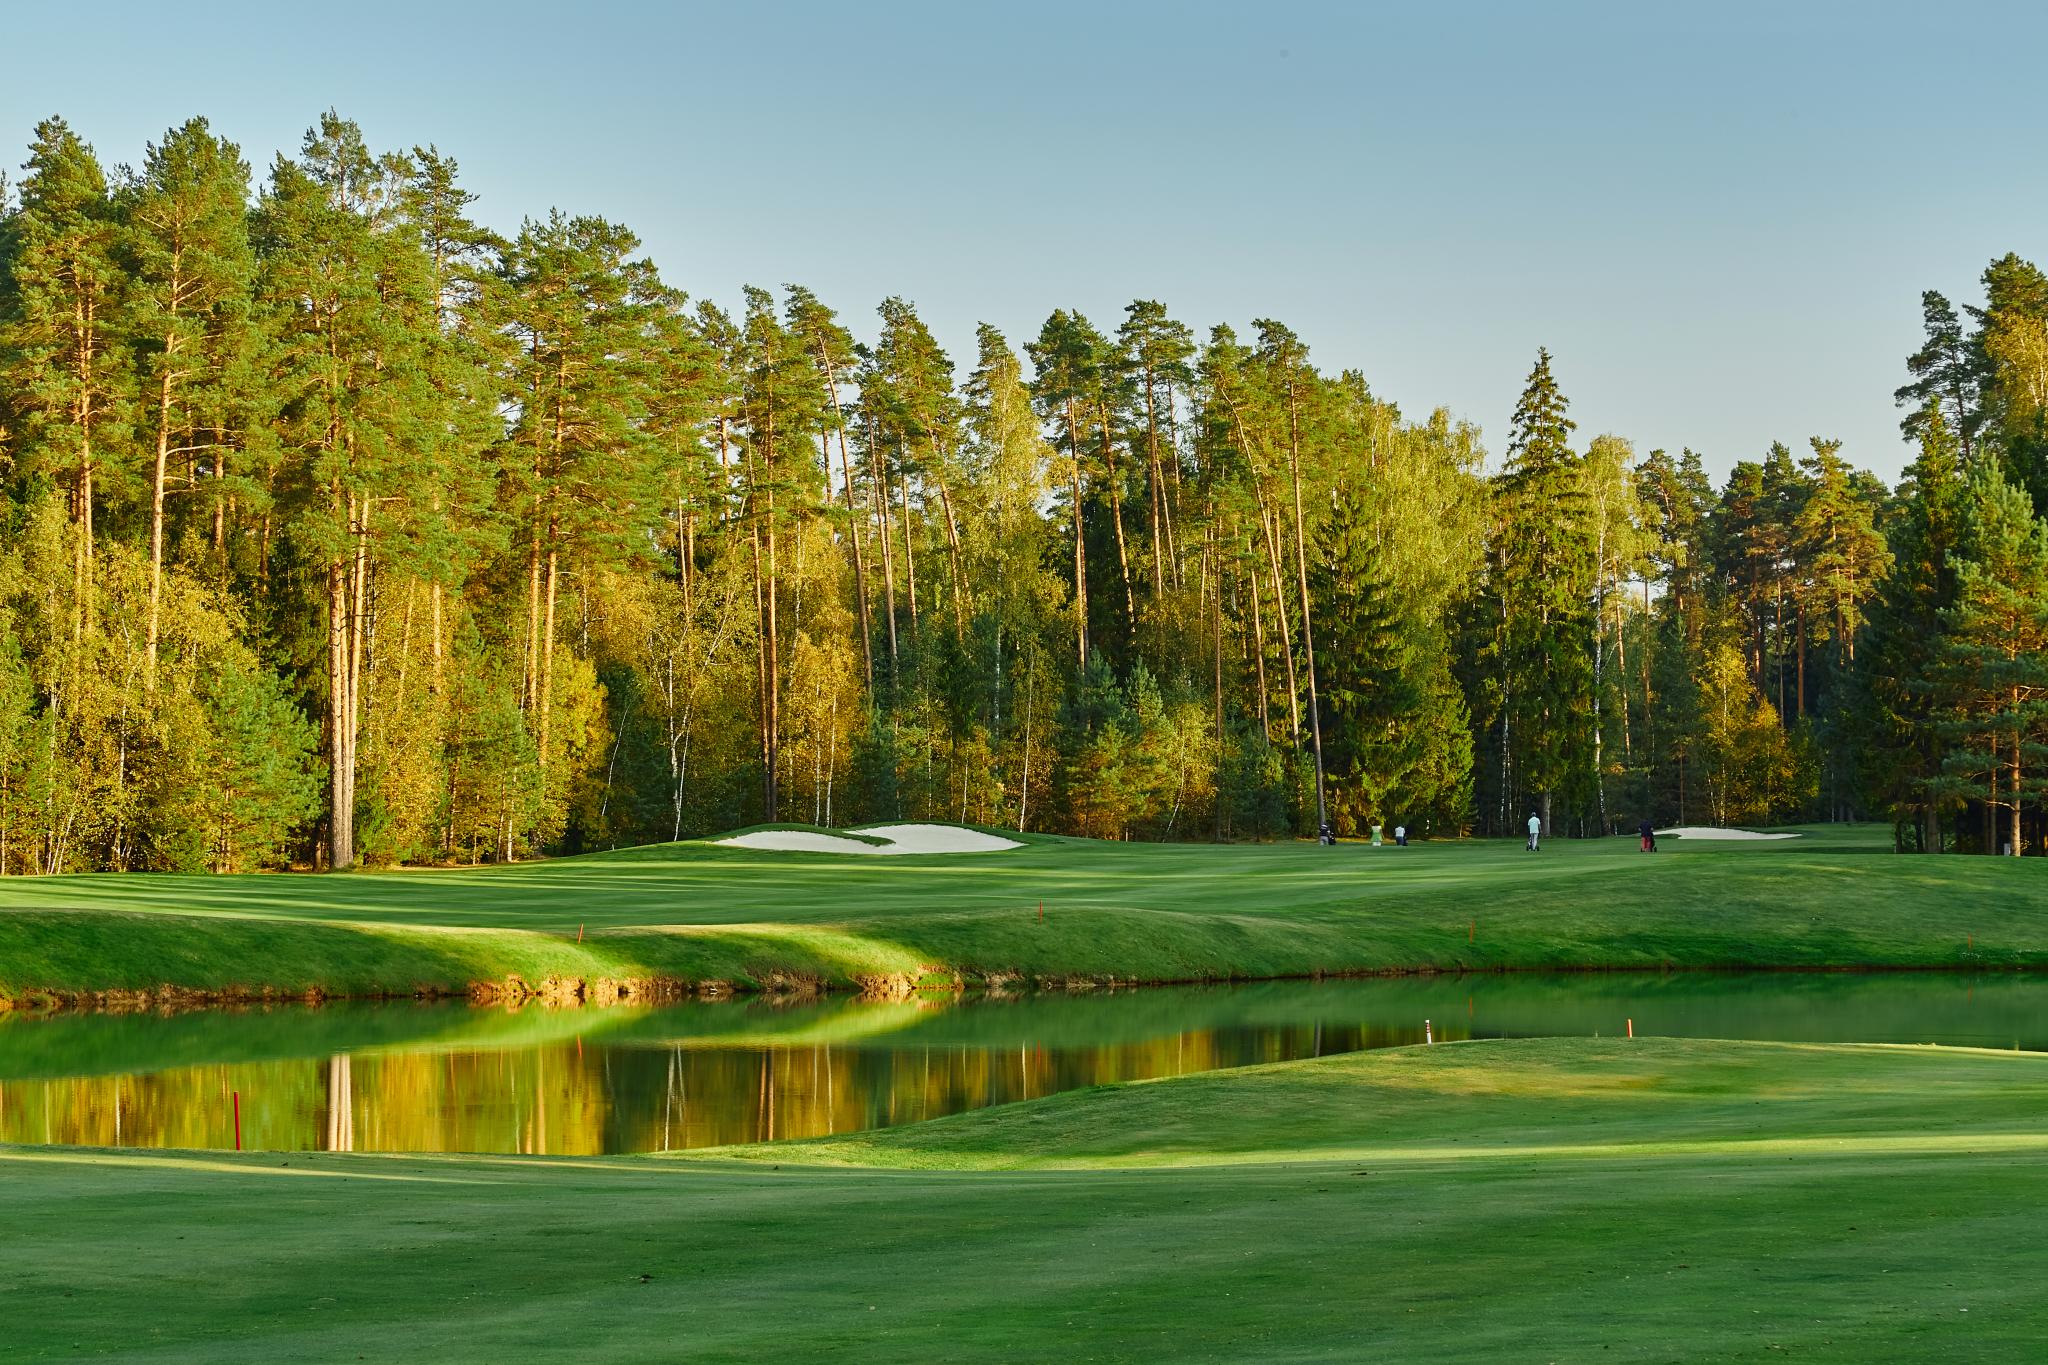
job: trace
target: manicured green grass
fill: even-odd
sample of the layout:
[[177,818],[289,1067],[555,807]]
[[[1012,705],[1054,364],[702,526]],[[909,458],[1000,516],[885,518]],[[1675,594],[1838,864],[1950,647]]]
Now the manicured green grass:
[[96,1355],[189,1360],[591,1358],[619,1359],[1529,1359],[2026,1359],[2048,1332],[2040,1228],[2048,1207],[2048,1056],[1908,1048],[1561,1039],[1416,1048],[1115,1087],[833,1141],[731,1150],[711,1158],[521,1159],[166,1154],[0,1149],[0,1313],[10,1359]]
[[2030,860],[1889,856],[1882,829],[1817,829],[1798,842],[1684,845],[1645,858],[1628,840],[1556,841],[1534,856],[1513,842],[1428,844],[1405,848],[1106,844],[1035,836],[1014,852],[962,856],[874,857],[763,852],[689,843],[510,867],[333,875],[199,876],[100,875],[0,881],[0,995],[150,987],[323,989],[332,994],[458,990],[477,980],[662,976],[755,985],[784,972],[845,986],[866,977],[913,978],[930,971],[1154,980],[1218,979],[1379,970],[1595,967],[2035,967],[2048,965],[2048,867]]

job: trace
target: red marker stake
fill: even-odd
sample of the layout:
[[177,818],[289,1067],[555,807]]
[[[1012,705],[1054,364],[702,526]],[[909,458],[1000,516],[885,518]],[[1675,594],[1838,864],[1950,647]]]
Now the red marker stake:
[[1633,1031],[1633,1021],[1630,1017],[1627,1021],[1627,1035],[1631,1040],[1634,1036]]
[[1044,911],[1043,902],[1041,901],[1038,906],[1038,922],[1043,924],[1044,916]]
[[239,1152],[242,1148],[242,1140],[239,1095],[239,1091],[233,1091],[232,1096],[234,1136],[235,1150]]
[[583,940],[584,934],[584,925],[580,922],[577,942],[580,944]]

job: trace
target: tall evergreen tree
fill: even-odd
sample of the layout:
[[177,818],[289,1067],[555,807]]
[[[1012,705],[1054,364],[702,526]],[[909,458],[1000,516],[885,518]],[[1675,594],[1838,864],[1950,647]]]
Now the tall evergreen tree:
[[[393,546],[383,517],[409,489],[411,442],[422,400],[420,272],[416,267],[417,241],[395,230],[408,167],[402,158],[373,156],[357,126],[330,112],[306,136],[298,162],[278,158],[259,208],[255,231],[263,262],[258,295],[271,335],[276,444],[284,456],[277,478],[292,552],[319,585],[324,649],[301,637],[291,645],[301,667],[318,677],[326,705],[322,736],[329,769],[326,844],[329,865],[340,869],[355,862],[358,758],[365,715],[364,683],[375,604],[372,579]],[[259,532],[258,574],[270,575],[270,530]]]
[[1499,482],[1498,553],[1491,590],[1498,604],[1498,636],[1491,660],[1499,689],[1500,759],[1503,768],[1502,799],[1510,802],[1517,791],[1534,797],[1545,831],[1550,832],[1555,799],[1578,805],[1591,793],[1593,776],[1593,598],[1596,552],[1578,457],[1569,446],[1572,423],[1546,348],[1540,353],[1513,416],[1507,467]]
[[[146,642],[148,687],[154,690],[163,592],[167,484],[174,456],[184,458],[189,472],[202,451],[212,456],[216,467],[227,435],[216,415],[234,405],[224,390],[241,371],[236,360],[250,348],[250,291],[256,266],[248,235],[249,169],[234,146],[214,136],[204,119],[192,119],[147,149],[140,179],[125,205],[125,246],[130,257],[129,328],[138,345],[151,449],[149,514],[150,586]],[[197,492],[195,475],[186,473],[182,491]]]
[[92,625],[94,601],[95,513],[110,481],[119,488],[118,468],[109,463],[124,442],[132,415],[132,373],[127,361],[124,328],[128,280],[119,256],[120,229],[104,173],[92,149],[59,117],[38,123],[9,234],[10,257],[0,300],[0,375],[16,413],[15,460],[65,488],[75,532],[72,555],[71,634],[79,642]]
[[1895,391],[1895,401],[1909,409],[1900,426],[1908,440],[1919,440],[1930,413],[1939,413],[1966,461],[1971,456],[1984,415],[1982,407],[1983,364],[1977,348],[1973,346],[1952,303],[1939,291],[1929,290],[1922,293],[1924,339],[1921,348],[1908,357],[1907,368],[1913,378]]
[[1941,824],[1945,802],[1937,798],[1946,746],[1935,724],[1938,687],[1932,674],[1944,648],[1944,614],[1956,604],[1956,560],[1967,486],[1960,452],[1937,400],[1930,399],[1917,425],[1919,450],[1901,485],[1890,532],[1890,563],[1870,603],[1861,666],[1852,672],[1853,694],[1845,700],[1848,729],[1859,762],[1861,786],[1878,807],[1891,813],[1903,848],[1908,827],[1920,851],[1939,851],[1945,846]]
[[1097,390],[1097,373],[1103,361],[1104,341],[1083,316],[1060,308],[1048,317],[1037,339],[1025,346],[1035,371],[1031,392],[1041,415],[1055,431],[1054,445],[1066,452],[1070,488],[1068,502],[1072,541],[1073,598],[1077,667],[1086,669],[1090,652],[1090,581],[1085,520],[1086,474],[1089,460],[1090,398]]
[[2004,812],[2004,846],[2016,856],[2025,850],[2021,810],[2048,789],[2048,652],[2048,525],[2033,512],[2031,498],[2008,482],[1995,464],[1982,463],[1972,470],[1964,511],[1960,551],[1954,557],[1956,604],[1943,612],[1948,638],[1935,672],[1941,688],[1941,725],[1954,746],[1946,758],[1940,792],[1980,801],[1988,812]]

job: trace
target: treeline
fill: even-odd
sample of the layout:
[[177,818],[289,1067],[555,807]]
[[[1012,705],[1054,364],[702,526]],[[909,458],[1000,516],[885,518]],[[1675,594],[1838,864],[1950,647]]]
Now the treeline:
[[1111,327],[1059,309],[1022,345],[984,325],[964,378],[906,300],[885,299],[866,342],[807,289],[747,290],[734,311],[684,297],[617,223],[554,212],[505,239],[477,223],[453,161],[430,148],[374,154],[355,125],[329,114],[257,184],[239,150],[194,119],[111,173],[60,119],[41,124],[0,229],[0,872],[496,860],[681,837],[756,821],[955,820],[1116,838],[1259,838],[1403,823],[1420,836],[1510,832],[1537,809],[1561,832],[1593,833],[1642,819],[1726,822],[1884,814],[1914,848],[2038,843],[2048,440],[2048,284],[2015,257],[1995,263],[1967,324],[1936,295],[1903,399],[1921,455],[1896,491],[1849,467],[1832,441],[1742,464],[1717,491],[1697,459],[1575,436],[1547,354],[1538,357],[1496,473],[1472,428],[1442,410],[1411,420],[1353,371],[1327,373],[1280,321],[1196,333],[1155,301],[1135,301]]

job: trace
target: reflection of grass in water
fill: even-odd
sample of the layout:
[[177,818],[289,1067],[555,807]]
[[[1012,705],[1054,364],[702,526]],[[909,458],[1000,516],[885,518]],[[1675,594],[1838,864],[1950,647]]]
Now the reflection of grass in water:
[[[144,1351],[164,1359],[497,1358],[548,1351],[628,1358],[1069,1358],[1710,1359],[1789,1353],[1830,1359],[2030,1359],[2048,1325],[2035,1270],[2048,1176],[2039,1148],[2048,1059],[1934,1050],[1611,1041],[1457,1045],[1123,1086],[847,1140],[747,1150],[744,1160],[256,1157],[0,1152],[0,1281],[9,1293],[9,1349],[27,1356]],[[797,1159],[885,1161],[899,1169],[798,1167]],[[261,1274],[249,1271],[253,1237],[266,1248]]]
[[840,997],[814,1002],[692,1001],[658,1007],[487,1009],[447,1003],[289,1005],[168,1015],[0,1015],[0,1079],[152,1071],[178,1066],[328,1055],[340,1051],[509,1050],[576,1040],[622,1047],[753,1048],[781,1046],[1007,1048],[1023,1045],[1075,1051],[1217,1032],[1324,1029],[1329,1049],[1419,1040],[1423,1019],[1432,1020],[1438,1037],[1617,1035],[1633,1018],[1638,1034],[1798,1041],[1941,1042],[2048,1048],[2048,979],[2027,975],[1708,973],[1635,974],[1571,973],[1408,977],[1047,993],[992,999],[936,997],[883,1004]]
[[148,1072],[189,1065],[251,1063],[277,1059],[316,1058],[342,1052],[402,1052],[522,1049],[581,1038],[594,1040],[629,1025],[646,1012],[643,1007],[615,1007],[604,1010],[488,1009],[447,1002],[338,1003],[314,1007],[295,1005],[192,1011],[166,1015],[68,1012],[47,1016],[0,1015],[0,1079]]

